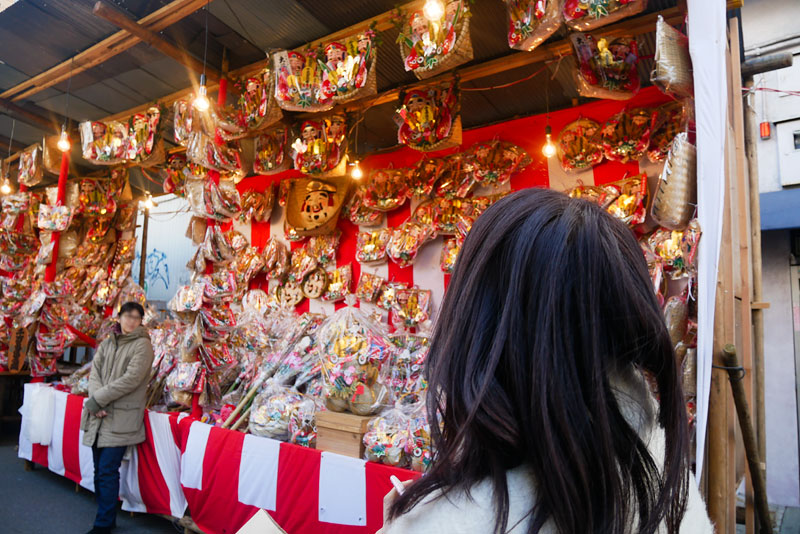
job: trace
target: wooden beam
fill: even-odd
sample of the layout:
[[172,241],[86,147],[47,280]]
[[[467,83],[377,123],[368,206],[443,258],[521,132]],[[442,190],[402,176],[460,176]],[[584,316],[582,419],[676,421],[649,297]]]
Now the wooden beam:
[[[120,30],[107,38],[59,64],[1,93],[0,98],[10,98],[14,101],[21,100],[68,79],[70,75],[78,74],[102,63],[112,57],[131,48],[140,42],[139,38],[124,30]],[[182,19],[206,5],[207,0],[175,0],[139,20],[139,24],[154,32],[158,32]]]
[[58,122],[47,118],[22,107],[12,102],[5,98],[0,98],[0,107],[10,115],[19,120],[35,127],[43,129],[48,132],[53,131],[57,133],[61,131]]
[[[514,52],[502,57],[455,71],[463,81],[478,79],[521,67],[571,54],[572,46],[568,38],[550,44],[541,46],[532,52]],[[658,13],[650,14],[631,19],[604,28],[597,32],[612,38],[626,35],[637,36],[654,31],[659,13],[670,24],[678,24],[684,20],[686,14],[678,8],[671,8]],[[372,18],[310,43],[313,46],[329,40],[347,36],[369,27],[375,21],[377,31],[384,31],[391,26],[392,11]],[[342,109],[349,110],[366,108],[390,102],[397,98],[403,87],[396,87],[383,92],[375,96],[362,99],[344,105]],[[269,65],[270,58],[230,71],[230,78],[234,79],[254,74]],[[196,88],[188,88],[173,93],[157,100],[162,104],[169,107],[176,101],[190,96]],[[151,104],[147,103],[110,116],[102,120],[118,120],[147,109]],[[415,82],[414,86],[436,83],[449,79],[454,75],[454,71],[450,71],[425,81]],[[413,2],[402,7],[411,10],[423,2]],[[208,84],[209,92],[216,90],[218,84]],[[305,49],[305,45],[295,50]]]
[[3,160],[7,162],[11,162],[18,158],[17,153],[27,147],[23,144],[17,141],[12,141],[8,137],[0,135],[0,154],[6,153],[7,155],[8,151],[9,143],[11,142],[11,150],[16,153],[11,155],[11,156]]
[[206,72],[207,78],[216,80],[220,77],[217,69],[205,66],[203,62],[190,55],[167,41],[118,10],[102,1],[98,0],[93,7],[93,13],[135,36],[144,42],[199,74]]

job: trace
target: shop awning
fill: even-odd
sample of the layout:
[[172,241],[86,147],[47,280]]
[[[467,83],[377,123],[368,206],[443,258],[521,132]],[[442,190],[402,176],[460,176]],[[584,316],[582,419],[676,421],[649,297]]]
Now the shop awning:
[[760,203],[761,227],[762,231],[767,230],[774,230],[794,228],[800,228],[800,188],[796,188],[760,194]]

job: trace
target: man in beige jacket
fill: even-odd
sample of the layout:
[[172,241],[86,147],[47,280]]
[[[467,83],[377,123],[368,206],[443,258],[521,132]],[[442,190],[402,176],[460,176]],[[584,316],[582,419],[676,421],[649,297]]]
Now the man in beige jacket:
[[149,336],[142,324],[144,309],[139,303],[129,302],[122,306],[119,313],[120,323],[114,333],[101,343],[95,354],[89,379],[89,397],[84,406],[80,428],[84,431],[83,444],[92,447],[94,463],[94,483],[98,506],[95,522],[90,534],[109,534],[115,523],[120,481],[119,470],[126,448],[145,441],[144,414],[148,381],[154,356]]

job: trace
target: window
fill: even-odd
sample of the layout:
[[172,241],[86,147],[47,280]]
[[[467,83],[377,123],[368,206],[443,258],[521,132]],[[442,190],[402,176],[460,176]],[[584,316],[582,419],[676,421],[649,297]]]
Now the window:
[[795,150],[800,150],[800,131],[796,131],[794,132],[793,133],[793,138],[794,146]]

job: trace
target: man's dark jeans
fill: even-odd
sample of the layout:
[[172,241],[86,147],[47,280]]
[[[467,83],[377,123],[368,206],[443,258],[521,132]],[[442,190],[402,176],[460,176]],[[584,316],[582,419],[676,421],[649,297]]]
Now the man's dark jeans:
[[127,447],[98,447],[93,445],[92,449],[94,462],[94,478],[95,492],[98,505],[98,509],[94,525],[98,527],[111,528],[115,523],[120,484],[120,466]]

